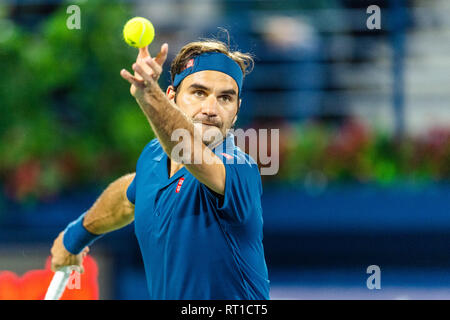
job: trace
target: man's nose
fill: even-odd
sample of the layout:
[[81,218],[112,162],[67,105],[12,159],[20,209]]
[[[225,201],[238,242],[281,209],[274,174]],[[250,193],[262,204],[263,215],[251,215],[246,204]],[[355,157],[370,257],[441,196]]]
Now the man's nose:
[[210,116],[216,116],[217,114],[217,105],[218,101],[217,100],[214,96],[211,96],[206,99],[202,105],[202,113],[207,115]]

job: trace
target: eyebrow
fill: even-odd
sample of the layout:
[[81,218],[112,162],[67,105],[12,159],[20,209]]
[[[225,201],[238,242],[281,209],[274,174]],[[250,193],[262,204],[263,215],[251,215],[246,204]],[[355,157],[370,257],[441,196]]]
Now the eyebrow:
[[210,88],[208,88],[200,84],[194,83],[190,85],[189,88],[190,89],[199,89],[207,91],[210,91]]
[[[203,85],[196,83],[194,83],[189,86],[190,89],[198,89],[207,91],[211,91],[211,89]],[[237,95],[236,91],[233,89],[229,89],[219,92],[222,94]]]
[[225,90],[220,93],[222,94],[237,95],[236,91],[233,89],[228,89],[230,90]]

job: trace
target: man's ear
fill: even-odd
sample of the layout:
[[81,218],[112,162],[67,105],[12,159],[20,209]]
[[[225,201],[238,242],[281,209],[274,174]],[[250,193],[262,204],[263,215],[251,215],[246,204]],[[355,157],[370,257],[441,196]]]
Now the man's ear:
[[176,93],[175,88],[171,85],[170,84],[167,88],[166,93],[167,98],[172,101],[173,100],[174,100]]

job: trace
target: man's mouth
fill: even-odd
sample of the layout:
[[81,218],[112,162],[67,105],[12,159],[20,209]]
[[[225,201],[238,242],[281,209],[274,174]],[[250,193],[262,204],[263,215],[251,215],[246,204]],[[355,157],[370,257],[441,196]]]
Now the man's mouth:
[[217,124],[215,124],[207,122],[195,122],[193,123],[198,123],[209,126],[219,127],[219,125]]

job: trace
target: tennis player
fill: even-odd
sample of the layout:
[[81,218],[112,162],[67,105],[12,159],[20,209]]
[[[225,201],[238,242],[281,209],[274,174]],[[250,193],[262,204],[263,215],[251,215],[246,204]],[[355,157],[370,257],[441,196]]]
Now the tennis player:
[[[235,145],[230,129],[236,121],[241,102],[240,96],[244,77],[254,62],[249,55],[236,51],[232,52],[223,42],[211,40],[191,43],[184,46],[172,62],[171,69],[172,84],[163,92],[157,82],[168,54],[168,44],[163,44],[157,57],[151,58],[147,48],[141,49],[133,67],[134,75],[124,69],[119,74],[131,84],[130,91],[148,120],[157,137],[148,143],[138,159],[135,174],[128,174],[110,183],[90,209],[70,224],[55,240],[51,250],[53,271],[65,265],[80,265],[89,245],[104,234],[123,227],[134,221],[136,234],[144,262],[150,299],[269,299],[269,282],[263,247],[263,226],[261,202],[262,188],[260,173],[254,160]],[[172,138],[177,129],[184,135]]]

